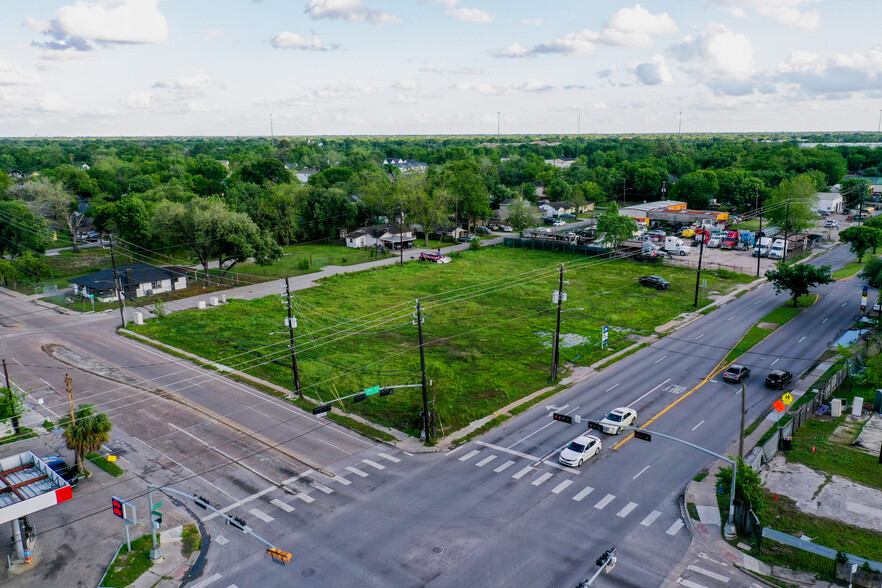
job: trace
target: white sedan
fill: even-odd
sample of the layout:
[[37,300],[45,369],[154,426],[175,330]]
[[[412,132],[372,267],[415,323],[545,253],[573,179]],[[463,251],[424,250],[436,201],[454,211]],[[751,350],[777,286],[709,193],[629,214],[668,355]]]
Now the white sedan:
[[618,434],[621,430],[621,425],[630,426],[635,426],[637,419],[637,411],[626,407],[621,407],[615,409],[600,421],[603,432],[609,434]]
[[581,466],[584,461],[600,452],[602,445],[601,439],[591,435],[581,435],[569,443],[561,452],[559,456],[559,462],[563,465],[573,467]]

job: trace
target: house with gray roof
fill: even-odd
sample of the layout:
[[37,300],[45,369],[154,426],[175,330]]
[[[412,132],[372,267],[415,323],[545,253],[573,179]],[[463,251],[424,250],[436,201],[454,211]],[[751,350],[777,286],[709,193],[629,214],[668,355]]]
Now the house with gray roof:
[[[117,267],[117,273],[120,283],[120,288],[124,298],[129,299],[183,289],[187,287],[187,274],[180,268],[159,267],[142,262],[138,262]],[[114,280],[114,272],[112,268],[106,268],[93,273],[68,280],[72,285],[74,294],[86,298],[92,298],[104,302],[111,302],[116,300],[116,290]]]

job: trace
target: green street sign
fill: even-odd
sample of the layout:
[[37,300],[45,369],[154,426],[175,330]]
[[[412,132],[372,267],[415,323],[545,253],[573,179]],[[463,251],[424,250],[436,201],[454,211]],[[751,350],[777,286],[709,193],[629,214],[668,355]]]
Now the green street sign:
[[153,507],[154,509],[158,509],[164,503],[160,502],[157,502]]
[[151,511],[151,514],[158,517],[162,517],[162,513],[156,510],[152,510],[154,511]]
[[364,390],[364,394],[368,396],[371,395],[376,394],[380,392],[380,386],[372,386],[374,387],[367,388]]

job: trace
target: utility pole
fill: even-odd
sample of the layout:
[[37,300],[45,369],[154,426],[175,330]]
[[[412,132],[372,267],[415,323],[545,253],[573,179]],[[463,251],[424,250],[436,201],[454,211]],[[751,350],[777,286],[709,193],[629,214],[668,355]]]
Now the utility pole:
[[666,200],[666,181],[662,181],[661,194],[661,200]]
[[562,304],[564,298],[563,287],[563,279],[564,267],[562,263],[560,270],[559,281],[559,287],[556,293],[557,303],[557,318],[556,327],[553,344],[553,348],[551,374],[551,381],[557,380],[559,365],[559,344]]
[[743,451],[744,437],[745,425],[746,403],[746,386],[744,381],[742,379],[741,410],[740,426],[739,447],[739,457],[743,459]]
[[694,298],[694,307],[697,308],[698,303],[699,289],[700,283],[702,262],[704,245],[707,235],[705,232],[700,235],[701,238],[700,243],[698,266]]
[[[403,267],[404,261],[403,233],[403,204],[400,204],[400,210],[398,228],[399,232],[400,258],[400,266]],[[425,230],[429,230],[426,227]]]
[[66,391],[68,396],[70,416],[71,421],[71,425],[75,425],[75,415],[73,403],[72,385],[72,381],[68,373],[65,376]]
[[297,361],[294,334],[294,322],[291,305],[291,297],[289,285],[289,280],[286,276],[285,281],[286,305],[288,318],[287,323],[289,334],[289,338],[291,354],[291,365],[293,378],[295,389],[299,399],[303,399],[302,391]]
[[14,411],[12,387],[10,383],[6,361],[4,358],[2,361],[2,365],[6,383],[7,391],[7,397],[9,401],[10,410],[14,413],[11,418],[15,434],[17,436],[21,435],[20,424],[18,414]]
[[422,419],[426,445],[430,444],[430,422],[428,406],[428,397],[424,351],[424,345],[422,324],[423,320],[421,314],[421,307],[418,299],[416,302],[416,322],[418,327],[418,331],[421,371],[421,383],[423,402],[423,412]]
[[788,199],[786,203],[786,210],[784,232],[784,247],[783,251],[782,262],[786,262],[787,246],[788,232],[789,222],[789,216],[790,200]]
[[757,264],[756,277],[759,277],[760,273],[761,248],[762,222],[762,211],[758,208],[759,214],[759,227],[757,232],[757,236],[754,248],[757,254]]
[[123,328],[126,328],[125,309],[123,297],[121,290],[121,285],[116,265],[113,244],[113,236],[111,232],[109,235],[109,245],[113,270],[114,282],[119,304],[120,314]]

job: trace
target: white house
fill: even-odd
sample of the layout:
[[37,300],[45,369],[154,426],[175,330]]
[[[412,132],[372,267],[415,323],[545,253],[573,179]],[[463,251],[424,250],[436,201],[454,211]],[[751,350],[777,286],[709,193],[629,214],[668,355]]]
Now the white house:
[[[117,267],[117,272],[123,297],[129,299],[183,289],[187,287],[187,275],[178,269],[155,266],[140,262]],[[116,300],[116,292],[113,269],[108,268],[83,276],[68,280],[72,284],[74,294],[83,297],[92,297],[103,302],[111,302]]]
[[837,192],[819,192],[818,195],[819,205],[818,209],[833,213],[843,211],[843,198],[841,194]]
[[296,178],[302,183],[307,183],[310,176],[315,175],[319,171],[314,169],[303,169],[295,172]]
[[406,225],[401,225],[396,222],[383,225],[377,225],[359,228],[345,236],[346,246],[353,248],[365,248],[377,245],[390,249],[412,248],[415,240],[412,228]]
[[398,158],[388,158],[383,161],[383,166],[390,165],[399,169],[403,173],[407,173],[415,171],[420,172],[424,172],[428,169],[428,164],[415,160],[410,160]]

